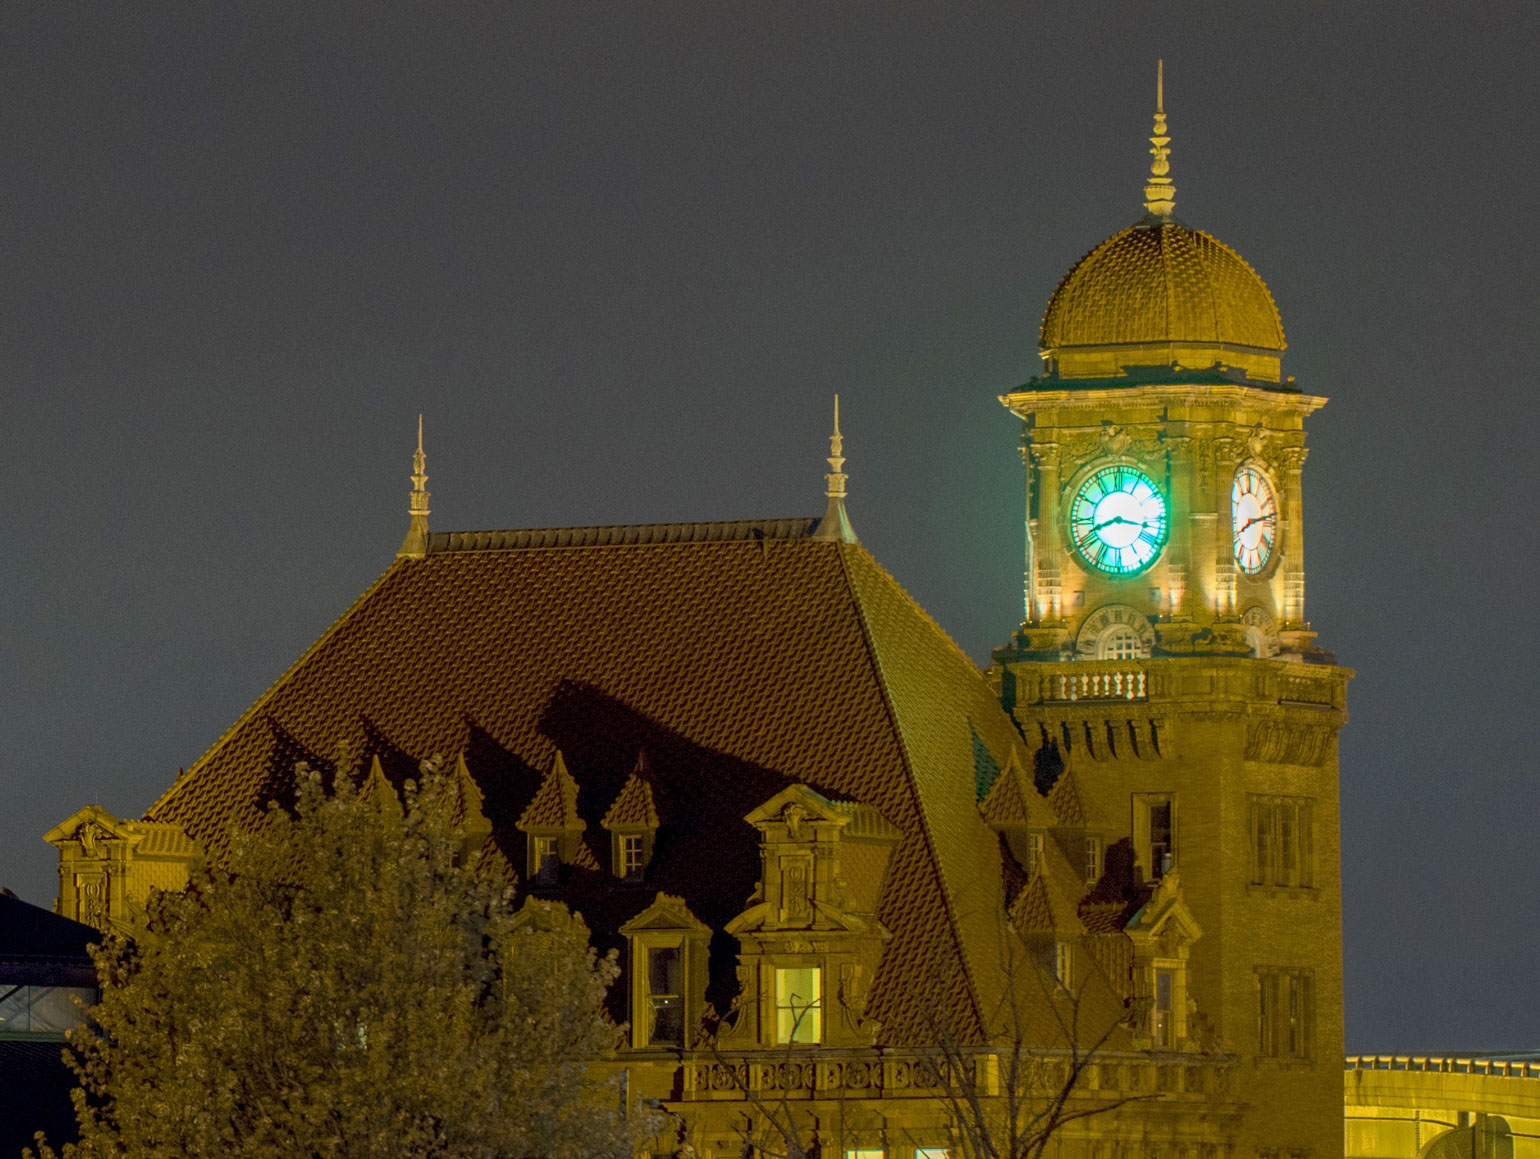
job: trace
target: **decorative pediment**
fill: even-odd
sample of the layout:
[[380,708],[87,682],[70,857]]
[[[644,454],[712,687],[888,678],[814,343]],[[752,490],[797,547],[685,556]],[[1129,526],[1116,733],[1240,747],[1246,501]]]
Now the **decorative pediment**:
[[652,904],[620,927],[619,933],[629,938],[648,931],[685,931],[709,937],[711,930],[690,912],[683,898],[659,892]]
[[144,833],[134,822],[124,821],[98,805],[90,805],[80,810],[45,834],[44,841],[56,846],[74,843],[88,856],[96,855],[99,843],[106,841],[125,841],[131,846],[143,839]]
[[1173,869],[1164,874],[1149,900],[1132,916],[1125,929],[1137,947],[1157,948],[1171,957],[1202,937],[1202,930],[1181,896],[1179,872]]
[[747,814],[744,819],[768,836],[772,834],[793,841],[811,839],[811,833],[804,831],[805,827],[820,826],[832,826],[836,829],[842,828],[851,821],[849,814],[806,785],[798,783],[787,787]]

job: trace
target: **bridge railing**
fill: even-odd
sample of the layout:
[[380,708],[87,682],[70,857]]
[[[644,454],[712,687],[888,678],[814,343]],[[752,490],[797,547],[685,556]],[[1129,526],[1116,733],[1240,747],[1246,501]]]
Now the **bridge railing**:
[[1372,1070],[1484,1075],[1499,1077],[1530,1078],[1540,1079],[1540,1058],[1523,1060],[1449,1056],[1358,1055],[1345,1057],[1346,1070]]

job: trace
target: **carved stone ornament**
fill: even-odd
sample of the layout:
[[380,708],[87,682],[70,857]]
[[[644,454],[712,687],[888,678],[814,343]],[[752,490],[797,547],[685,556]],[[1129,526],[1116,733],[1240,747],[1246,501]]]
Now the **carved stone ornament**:
[[1060,465],[1062,454],[1062,448],[1058,443],[1032,441],[1025,446],[1023,450],[1024,455],[1028,454],[1040,469],[1057,469]]
[[1196,470],[1198,485],[1205,493],[1212,486],[1215,454],[1214,440],[1209,439],[1193,439],[1191,446],[1192,460]]
[[1109,422],[1104,425],[1098,437],[1104,454],[1111,456],[1118,456],[1126,453],[1134,440],[1122,428],[1115,424]]
[[1241,621],[1247,630],[1248,641],[1252,643],[1257,655],[1262,658],[1270,658],[1276,656],[1281,650],[1281,640],[1276,623],[1271,615],[1261,606],[1253,606],[1242,615]]
[[1154,630],[1147,617],[1136,609],[1128,606],[1114,604],[1101,607],[1088,616],[1082,625],[1077,637],[1076,650],[1079,659],[1094,660],[1098,658],[1102,638],[1109,633],[1120,628],[1125,628],[1134,632],[1138,638],[1141,655],[1148,656],[1154,643]]
[[1308,455],[1308,449],[1302,446],[1280,448],[1278,454],[1278,460],[1282,467],[1291,472],[1297,472],[1301,470]]
[[807,815],[807,811],[799,804],[792,802],[786,805],[782,811],[781,818],[787,829],[788,837],[794,840],[800,839],[801,826]]
[[1260,459],[1265,458],[1269,441],[1268,436],[1264,431],[1262,423],[1258,422],[1254,426],[1246,441],[1248,452],[1253,458]]

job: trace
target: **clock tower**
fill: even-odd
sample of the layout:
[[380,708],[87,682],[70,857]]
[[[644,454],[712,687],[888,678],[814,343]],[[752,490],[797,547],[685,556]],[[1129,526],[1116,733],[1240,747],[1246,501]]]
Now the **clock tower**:
[[1177,218],[1163,95],[1159,85],[1143,217],[1092,249],[1064,276],[1048,303],[1040,328],[1041,373],[1000,400],[1021,421],[1026,539],[1023,623],[995,657],[989,674],[1028,740],[1069,767],[1109,824],[1105,875],[1087,896],[1179,897],[1193,918],[1189,945],[1137,965],[1131,994],[1153,1049],[1217,1052],[1236,1057],[1253,1111],[1232,1155],[1323,1156],[1342,1153],[1341,949],[1337,747],[1350,672],[1319,648],[1305,612],[1304,492],[1305,420],[1327,402],[1281,373],[1286,339],[1267,285],[1236,251]]

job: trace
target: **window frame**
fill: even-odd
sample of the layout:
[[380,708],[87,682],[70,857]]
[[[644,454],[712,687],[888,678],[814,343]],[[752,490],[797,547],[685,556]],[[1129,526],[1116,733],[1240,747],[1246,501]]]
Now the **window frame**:
[[[771,965],[771,1001],[774,1017],[774,1040],[778,1045],[815,1046],[823,1044],[823,1002],[825,993],[822,962],[776,962]],[[794,972],[811,972],[814,996],[801,1007],[800,1014],[794,1002],[782,1002],[783,977]],[[783,1028],[783,1011],[791,1014],[791,1032],[789,1037]],[[811,1038],[797,1037],[807,1026],[811,1026]],[[804,1021],[810,1013],[811,1021]]]

